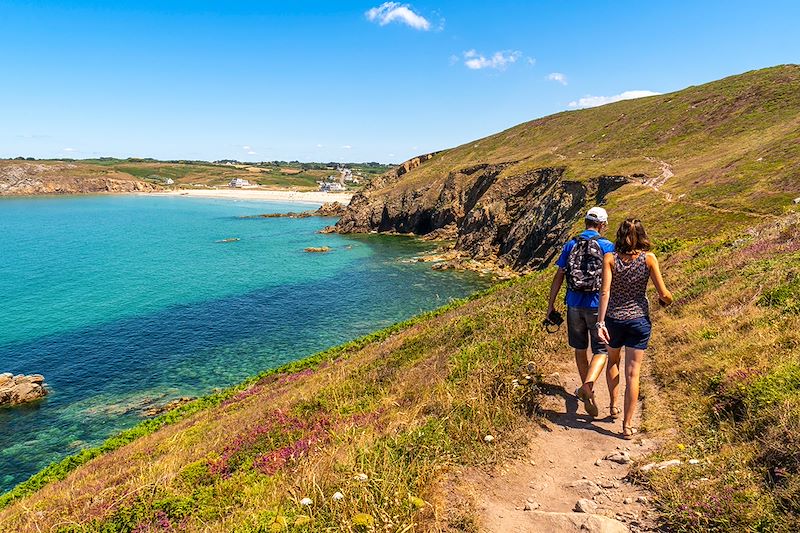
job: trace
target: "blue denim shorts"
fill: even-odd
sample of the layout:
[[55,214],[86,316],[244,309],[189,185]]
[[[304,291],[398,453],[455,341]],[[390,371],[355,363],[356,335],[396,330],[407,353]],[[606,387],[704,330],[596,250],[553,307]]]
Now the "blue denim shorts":
[[647,316],[629,320],[618,320],[607,317],[605,323],[609,334],[610,340],[608,346],[615,349],[623,346],[634,349],[646,349],[651,335],[651,319]]

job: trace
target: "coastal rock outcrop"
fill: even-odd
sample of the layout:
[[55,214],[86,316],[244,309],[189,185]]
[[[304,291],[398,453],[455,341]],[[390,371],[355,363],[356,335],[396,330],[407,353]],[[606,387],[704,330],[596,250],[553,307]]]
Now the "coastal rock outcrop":
[[332,202],[327,202],[323,204],[320,208],[313,212],[314,216],[327,217],[339,217],[343,215],[346,210],[346,206],[337,201]]
[[566,238],[575,219],[588,203],[601,203],[605,195],[628,182],[625,176],[603,176],[583,181],[566,179],[564,167],[540,168],[517,174],[506,171],[516,163],[482,164],[451,172],[447,176],[421,183],[413,187],[391,187],[397,176],[390,173],[374,181],[353,198],[334,230],[341,233],[361,233],[374,232],[413,234],[455,240],[454,249],[477,261],[496,261],[500,266],[519,271],[529,270],[548,263],[557,249],[554,245]]
[[0,407],[5,406],[11,406],[33,401],[43,397],[47,394],[43,376],[39,374],[27,375],[17,375],[15,376],[10,373],[4,373],[0,375]]
[[83,165],[65,162],[55,163],[39,163],[19,161],[0,161],[0,196],[7,195],[75,194],[113,192],[117,193],[130,192],[152,192],[161,190],[160,186],[149,182],[136,179],[129,175],[112,170],[90,169]]
[[261,218],[298,218],[321,217],[338,217],[343,215],[346,210],[346,206],[337,201],[324,203],[316,210],[311,211],[276,213],[271,213],[255,215],[250,215],[239,217],[244,219]]

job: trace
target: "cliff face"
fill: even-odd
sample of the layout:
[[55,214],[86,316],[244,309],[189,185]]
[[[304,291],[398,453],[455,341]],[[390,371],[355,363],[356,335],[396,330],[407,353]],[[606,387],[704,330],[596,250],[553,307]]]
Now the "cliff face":
[[[395,232],[454,238],[456,251],[478,260],[495,260],[518,271],[535,268],[549,262],[582,210],[592,204],[602,203],[606,195],[628,181],[645,185],[658,193],[658,202],[678,202],[686,206],[709,205],[727,214],[774,216],[784,213],[800,194],[797,177],[800,171],[800,65],[783,65],[731,77],[668,94],[614,103],[586,110],[564,112],[527,122],[490,136],[448,150],[417,157],[375,180],[352,200],[346,212],[334,229],[339,232]],[[652,204],[618,208],[611,218],[629,214],[643,216],[658,209]]]
[[434,237],[455,239],[455,249],[479,260],[495,260],[516,270],[525,270],[547,264],[557,249],[556,245],[566,239],[576,216],[590,203],[601,203],[606,194],[626,183],[627,178],[619,176],[605,176],[582,182],[564,179],[564,167],[550,167],[533,170],[516,175],[503,173],[512,163],[493,165],[479,165],[451,173],[444,180],[435,180],[421,187],[396,191],[385,188],[391,185],[392,179],[371,184],[353,198],[347,210],[334,228],[341,233],[387,232],[410,233]]
[[152,192],[161,189],[157,185],[136,179],[129,175],[112,171],[104,171],[100,169],[87,169],[84,165],[69,163],[48,164],[42,163],[10,161],[0,163],[0,196],[5,195],[75,194],[113,192]]

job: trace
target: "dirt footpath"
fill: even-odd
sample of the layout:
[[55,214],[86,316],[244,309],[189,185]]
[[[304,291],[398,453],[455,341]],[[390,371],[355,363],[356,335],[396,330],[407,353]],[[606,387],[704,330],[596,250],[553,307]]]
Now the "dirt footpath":
[[[543,405],[547,421],[545,429],[531,427],[531,445],[526,458],[503,465],[490,473],[483,471],[464,472],[464,480],[479,512],[481,530],[502,533],[525,532],[588,531],[605,532],[648,531],[654,527],[647,493],[625,481],[631,461],[654,449],[656,443],[640,434],[632,442],[620,438],[622,419],[612,420],[608,415],[609,398],[604,376],[595,388],[600,415],[596,420],[589,417],[573,393],[579,382],[578,374],[552,375],[547,381]],[[619,396],[624,390],[624,377]],[[638,427],[638,415],[633,426]],[[622,397],[616,405],[622,406]]]

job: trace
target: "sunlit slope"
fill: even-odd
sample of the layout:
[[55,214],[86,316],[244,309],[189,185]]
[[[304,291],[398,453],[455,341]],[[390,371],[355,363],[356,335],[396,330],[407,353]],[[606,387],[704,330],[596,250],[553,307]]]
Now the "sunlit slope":
[[660,186],[662,190],[673,195],[726,207],[746,206],[759,212],[778,213],[797,196],[800,179],[800,65],[784,65],[750,72],[667,94],[619,102],[590,109],[564,112],[521,124],[500,133],[441,152],[408,173],[371,192],[371,196],[394,195],[433,181],[444,181],[450,174],[468,180],[470,176],[455,172],[480,164],[513,163],[502,172],[509,176],[544,167],[565,167],[567,178],[583,180],[605,175],[622,175],[644,180],[661,176],[664,162],[670,166],[673,175]]

